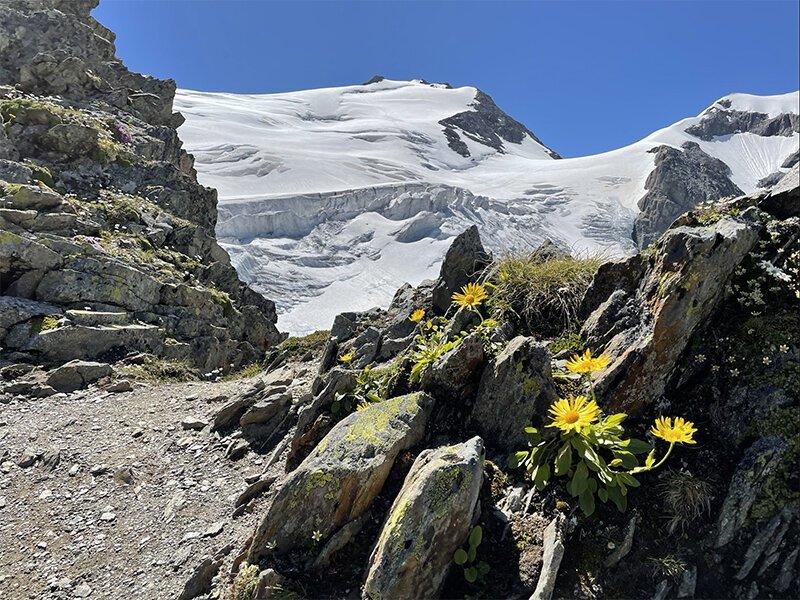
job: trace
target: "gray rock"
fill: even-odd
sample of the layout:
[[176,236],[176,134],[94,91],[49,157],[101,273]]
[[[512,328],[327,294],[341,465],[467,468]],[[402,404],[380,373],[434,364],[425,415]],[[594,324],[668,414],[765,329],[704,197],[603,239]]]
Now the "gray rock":
[[655,167],[645,182],[646,194],[639,200],[638,205],[641,211],[635,220],[633,237],[639,248],[645,248],[657,239],[672,223],[680,215],[707,200],[715,200],[728,196],[737,196],[743,193],[730,179],[730,168],[722,161],[712,157],[701,150],[698,144],[691,142],[684,142],[681,151],[671,146],[660,146],[649,151],[655,153]]
[[554,590],[557,576],[565,549],[564,541],[566,530],[566,517],[559,512],[548,525],[543,536],[543,548],[541,572],[535,589],[530,600],[549,600]]
[[412,466],[400,492],[394,502],[370,558],[364,591],[370,598],[438,598],[441,586],[452,563],[452,556],[469,535],[483,475],[484,451],[482,440],[476,437],[464,443],[421,452]]
[[202,418],[197,417],[193,416],[185,416],[181,421],[181,425],[184,430],[201,430],[208,425],[208,421]]
[[316,531],[324,540],[348,522],[359,517],[370,505],[382,488],[397,455],[420,441],[433,405],[433,399],[424,394],[416,393],[387,400],[350,415],[337,424],[302,463],[281,482],[254,535],[247,559],[252,565],[271,552],[281,554],[308,544]]
[[105,377],[109,376],[113,373],[113,369],[109,364],[89,361],[73,360],[49,372],[47,379],[47,384],[59,391],[68,393],[85,387]]
[[433,290],[432,301],[434,307],[443,313],[451,306],[451,295],[468,283],[474,280],[477,276],[491,261],[491,256],[485,251],[481,242],[477,227],[473,225],[454,239],[446,254],[440,270],[440,275]]
[[723,547],[734,539],[742,528],[748,516],[751,507],[755,501],[764,483],[780,462],[786,444],[778,437],[765,437],[758,440],[746,451],[731,480],[717,523],[717,531],[714,544],[716,548]]
[[460,396],[462,392],[477,381],[483,368],[485,360],[485,352],[482,339],[476,332],[467,336],[454,348],[437,359],[422,375],[421,384],[424,389],[442,396]]
[[6,195],[0,198],[0,205],[20,210],[33,209],[37,211],[41,210],[45,210],[59,206],[63,201],[63,197],[59,194],[48,188],[34,185],[16,185],[12,194],[6,188]]
[[581,331],[592,349],[604,351],[613,361],[596,381],[596,390],[610,399],[610,410],[637,411],[643,404],[656,402],[663,393],[668,379],[697,327],[706,320],[723,296],[728,282],[735,268],[758,240],[757,226],[727,218],[707,227],[677,227],[669,230],[661,239],[637,287],[618,302],[603,303],[589,318]]
[[496,446],[509,450],[525,446],[524,428],[532,423],[535,416],[543,417],[548,407],[557,397],[551,373],[550,355],[545,345],[530,338],[519,336],[513,339],[484,371],[472,412],[471,418],[490,446]]

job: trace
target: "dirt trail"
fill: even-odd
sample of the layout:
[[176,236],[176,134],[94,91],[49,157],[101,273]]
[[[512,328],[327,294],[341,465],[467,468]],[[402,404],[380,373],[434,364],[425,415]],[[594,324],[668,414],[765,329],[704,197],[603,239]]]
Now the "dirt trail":
[[251,452],[236,462],[225,457],[225,445],[207,431],[185,430],[181,421],[187,417],[207,418],[230,395],[249,383],[245,380],[227,383],[192,383],[148,385],[126,393],[112,394],[91,390],[39,400],[14,401],[0,405],[0,599],[35,598],[176,598],[204,555],[212,555],[228,544],[235,546],[247,537],[255,519],[251,514],[231,520],[233,499],[245,488],[245,476],[260,473],[265,459]]

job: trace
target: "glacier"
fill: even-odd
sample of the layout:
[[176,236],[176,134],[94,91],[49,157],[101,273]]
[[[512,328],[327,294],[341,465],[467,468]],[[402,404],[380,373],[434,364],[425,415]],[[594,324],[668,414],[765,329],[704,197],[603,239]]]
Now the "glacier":
[[[674,123],[624,148],[592,156],[562,159],[524,126],[498,109],[489,97],[475,88],[377,78],[367,84],[275,94],[237,94],[179,90],[174,105],[187,119],[178,132],[193,155],[200,182],[219,191],[217,234],[241,277],[278,305],[280,329],[297,335],[328,327],[337,313],[387,305],[398,286],[434,277],[451,239],[471,224],[478,224],[487,247],[497,254],[530,251],[547,239],[576,253],[601,253],[608,256],[628,255],[636,250],[632,235],[646,181],[654,166],[654,148],[695,143],[709,156],[723,161],[730,169],[729,179],[745,193],[753,192],[762,178],[786,169],[780,165],[799,148],[800,134],[764,135],[741,129],[734,117],[755,112],[770,118],[800,113],[798,92],[775,96],[727,95],[698,115]],[[723,135],[693,135],[686,130],[706,125],[713,118],[732,131]]]

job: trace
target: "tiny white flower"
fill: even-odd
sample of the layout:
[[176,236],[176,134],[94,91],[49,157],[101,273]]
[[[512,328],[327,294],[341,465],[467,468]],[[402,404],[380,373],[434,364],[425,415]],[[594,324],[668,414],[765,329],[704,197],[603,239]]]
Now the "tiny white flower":
[[786,353],[790,350],[789,349],[788,345],[784,344],[781,344],[779,348],[781,353]]
[[739,370],[738,368],[734,368],[730,370],[730,372],[731,376],[736,377],[739,375]]
[[772,362],[770,357],[766,356],[765,355],[762,359],[763,364],[768,365],[772,364],[770,363]]
[[318,542],[322,539],[322,535],[321,531],[317,530],[315,530],[312,535],[312,540],[313,538],[314,542]]

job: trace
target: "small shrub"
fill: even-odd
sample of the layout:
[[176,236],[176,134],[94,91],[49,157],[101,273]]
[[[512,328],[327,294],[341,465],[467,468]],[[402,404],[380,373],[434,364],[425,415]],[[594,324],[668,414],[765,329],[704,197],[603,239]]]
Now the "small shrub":
[[241,368],[241,369],[222,378],[222,381],[230,381],[254,377],[263,372],[265,367],[259,363],[253,363]]
[[487,278],[493,287],[489,305],[496,319],[516,321],[530,332],[543,336],[557,335],[561,332],[576,329],[578,322],[577,312],[583,296],[602,261],[599,257],[574,258],[569,256],[550,258],[540,258],[535,253],[527,256],[511,256],[501,259],[490,268]]
[[467,542],[467,549],[460,548],[454,553],[453,560],[455,564],[463,567],[464,576],[467,582],[471,584],[477,582],[482,584],[486,575],[490,569],[489,565],[483,561],[477,561],[477,549],[482,540],[482,529],[478,524],[470,532]]
[[250,565],[245,563],[240,568],[231,586],[228,596],[229,600],[255,600],[255,595],[258,584],[259,569],[257,565]]
[[401,372],[399,361],[386,367],[378,368],[365,367],[356,378],[356,387],[348,393],[337,393],[330,410],[334,415],[341,416],[351,413],[355,409],[360,410],[366,408],[371,404],[381,402],[387,399],[390,391],[395,384]]
[[427,370],[442,356],[459,345],[464,336],[449,340],[444,328],[445,321],[443,319],[427,321],[424,331],[417,335],[411,358],[413,364],[409,378],[411,383],[419,383]]

